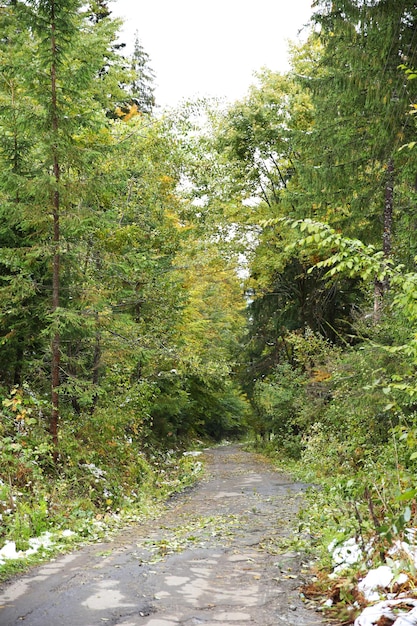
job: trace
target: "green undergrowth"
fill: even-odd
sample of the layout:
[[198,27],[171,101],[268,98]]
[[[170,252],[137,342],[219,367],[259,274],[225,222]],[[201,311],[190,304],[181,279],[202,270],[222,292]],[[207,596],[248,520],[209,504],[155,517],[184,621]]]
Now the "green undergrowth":
[[[393,577],[389,590],[382,590],[381,595],[403,591],[411,594],[416,585],[417,549],[417,388],[415,382],[416,355],[415,340],[409,338],[410,326],[400,311],[387,311],[378,324],[358,320],[363,339],[353,345],[335,346],[308,330],[290,335],[286,344],[293,348],[291,365],[281,364],[255,386],[253,397],[254,412],[252,448],[270,458],[276,467],[311,486],[305,492],[297,529],[290,541],[312,557],[314,583],[308,593],[323,603],[323,607],[331,616],[349,623],[368,600],[358,592],[358,582],[370,570],[385,566],[392,569]],[[406,581],[399,590],[395,586],[399,573]]]
[[[259,451],[279,470],[291,475],[293,479],[306,483],[302,506],[298,516],[298,522],[289,536],[284,539],[280,548],[294,549],[306,555],[310,563],[310,569],[303,592],[306,602],[312,601],[327,617],[351,624],[369,602],[358,590],[358,582],[364,578],[368,571],[383,565],[391,568],[393,575],[392,581],[388,588],[380,591],[383,600],[389,592],[392,598],[403,592],[414,598],[417,585],[414,530],[417,524],[417,510],[415,504],[414,435],[409,422],[407,430],[401,425],[393,428],[389,436],[379,445],[357,448],[350,452],[339,453],[337,463],[329,432],[326,438],[313,430],[299,460],[284,455],[282,448],[272,441],[260,445],[258,441],[247,444],[247,448]],[[406,582],[397,585],[400,574],[408,576]],[[410,552],[402,548],[403,542],[410,546]]]
[[[47,435],[34,417],[27,410],[24,394],[11,399],[14,404],[13,421],[5,414],[1,427],[3,437],[0,453],[0,580],[5,580],[17,572],[83,543],[99,541],[124,527],[158,515],[168,497],[192,485],[202,474],[203,464],[198,453],[187,452],[184,444],[169,450],[162,450],[150,445],[145,446],[134,434],[119,433],[110,422],[101,422],[100,429],[86,419],[76,424],[66,423],[61,429],[59,458],[55,463]],[[187,447],[201,447],[201,442],[194,445],[190,441]]]

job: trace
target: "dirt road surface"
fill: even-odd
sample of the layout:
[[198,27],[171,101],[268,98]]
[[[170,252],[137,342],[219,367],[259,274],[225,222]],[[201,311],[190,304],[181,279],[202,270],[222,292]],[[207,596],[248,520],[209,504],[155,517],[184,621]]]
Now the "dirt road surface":
[[299,555],[278,545],[294,524],[305,486],[272,469],[268,464],[237,446],[221,446],[205,453],[207,472],[204,479],[193,489],[171,500],[162,516],[153,522],[128,529],[109,542],[86,547],[36,568],[0,589],[0,626],[195,626],[244,626],[251,623],[260,626],[320,626],[320,615],[304,606],[299,593],[303,566]]

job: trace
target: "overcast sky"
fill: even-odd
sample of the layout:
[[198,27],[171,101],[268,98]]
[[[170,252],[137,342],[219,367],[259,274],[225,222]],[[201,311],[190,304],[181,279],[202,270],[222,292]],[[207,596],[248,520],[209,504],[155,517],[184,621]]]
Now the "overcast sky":
[[112,0],[109,4],[113,16],[126,18],[122,38],[124,42],[132,44],[136,30],[143,46],[151,58],[151,65],[156,75],[156,100],[161,107],[174,106],[182,100],[199,96],[218,96],[233,101],[244,96],[253,80],[253,72],[265,66],[273,70],[283,71],[287,69],[287,39],[295,40],[299,31],[311,15],[311,0],[122,0]]

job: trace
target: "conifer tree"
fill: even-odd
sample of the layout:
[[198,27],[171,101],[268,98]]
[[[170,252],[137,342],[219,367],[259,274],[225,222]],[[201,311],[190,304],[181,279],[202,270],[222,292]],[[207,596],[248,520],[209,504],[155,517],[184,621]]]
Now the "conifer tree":
[[362,235],[367,242],[379,243],[387,255],[391,254],[392,242],[393,187],[395,178],[398,186],[402,180],[409,186],[414,181],[416,165],[412,154],[399,151],[400,146],[406,142],[411,130],[409,111],[415,87],[406,80],[399,66],[404,63],[413,65],[416,61],[415,26],[417,18],[415,3],[408,0],[386,0],[382,2],[371,0],[337,0],[330,4],[319,0],[316,4],[315,22],[319,25],[319,37],[323,47],[321,56],[308,75],[299,79],[311,93],[315,110],[315,117],[311,135],[305,138],[306,160],[302,167],[304,183],[315,196],[316,214],[309,216],[328,219],[331,211],[333,222],[354,236]]
[[[68,251],[86,190],[92,183],[89,176],[99,155],[92,132],[107,126],[103,105],[111,106],[111,97],[120,98],[120,90],[117,86],[117,60],[110,48],[119,24],[106,19],[92,22],[79,0],[29,0],[10,4],[3,15],[9,21],[8,40],[3,42],[4,54],[14,60],[2,68],[2,127],[12,120],[2,147],[3,197],[8,206],[15,205],[16,227],[9,216],[7,223],[16,230],[15,241],[3,241],[2,262],[7,268],[5,295],[14,305],[19,324],[15,324],[21,339],[30,322],[22,323],[30,296],[36,296],[36,309],[27,313],[29,319],[36,311],[38,344],[48,334],[50,338],[50,346],[42,360],[50,362],[51,403],[50,430],[54,446],[57,451],[62,348],[61,341],[63,329],[70,324],[68,295],[62,300],[62,280],[69,270],[71,256]],[[16,335],[13,328],[6,329],[11,322],[10,314],[4,313],[1,322],[7,337]],[[112,71],[103,76],[99,72],[111,56],[115,59]],[[30,102],[30,126],[27,114]],[[21,251],[16,259],[16,247]]]
[[155,75],[150,65],[150,58],[148,54],[144,49],[140,41],[138,33],[136,32],[135,37],[133,54],[131,58],[131,68],[133,75],[133,79],[129,87],[129,92],[142,113],[151,114],[155,105],[154,89],[153,82],[154,84]]

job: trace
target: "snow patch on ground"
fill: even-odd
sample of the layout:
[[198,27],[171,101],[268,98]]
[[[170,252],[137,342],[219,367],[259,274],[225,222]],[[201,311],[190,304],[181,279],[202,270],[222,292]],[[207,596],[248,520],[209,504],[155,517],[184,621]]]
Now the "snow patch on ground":
[[332,541],[328,547],[329,552],[331,553],[334,566],[333,572],[338,573],[361,561],[363,557],[363,553],[355,538],[350,538],[342,543],[341,545],[338,545],[336,540]]
[[[400,569],[407,569],[407,564],[398,560],[394,560],[405,556],[411,568],[417,567],[417,529],[412,528],[407,530],[405,534],[407,541],[399,541],[394,544],[389,553],[392,560],[387,561],[391,564],[382,565],[374,569],[370,569],[357,586],[358,591],[363,595],[366,601],[373,604],[364,609],[355,621],[355,626],[373,626],[383,619],[392,622],[392,626],[417,626],[417,600],[405,597],[395,599],[391,589],[395,583],[401,585],[408,581],[409,576]],[[355,564],[365,561],[363,551],[358,544],[355,538],[351,538],[338,545],[335,540],[328,546],[334,565],[333,576]],[[366,549],[368,553],[373,547],[367,545]]]
[[42,549],[46,550],[51,549],[55,546],[57,541],[61,538],[67,538],[77,534],[68,529],[61,532],[59,536],[54,536],[49,532],[45,532],[38,537],[28,539],[29,548],[25,550],[17,550],[15,541],[7,541],[0,550],[0,566],[5,564],[6,560],[16,560],[28,557],[36,553]]
[[[417,626],[417,600],[411,599],[398,599],[381,602],[365,608],[360,615],[355,621],[354,626],[374,626],[382,617],[386,620],[392,621],[392,626]],[[394,612],[394,609],[405,608],[413,606],[411,610],[398,613]]]
[[46,549],[51,548],[53,544],[51,533],[45,531],[41,536],[34,538],[28,539],[29,548],[26,550],[16,551],[16,543],[13,541],[7,541],[0,551],[0,565],[4,564],[6,560],[14,560],[24,558],[32,555],[39,551],[41,548]]
[[382,596],[386,595],[386,591],[390,586],[394,582],[401,584],[405,583],[408,579],[407,574],[401,573],[396,576],[392,568],[387,565],[383,565],[375,569],[370,570],[364,578],[358,583],[358,589],[364,596],[367,601],[371,602],[380,601]]

